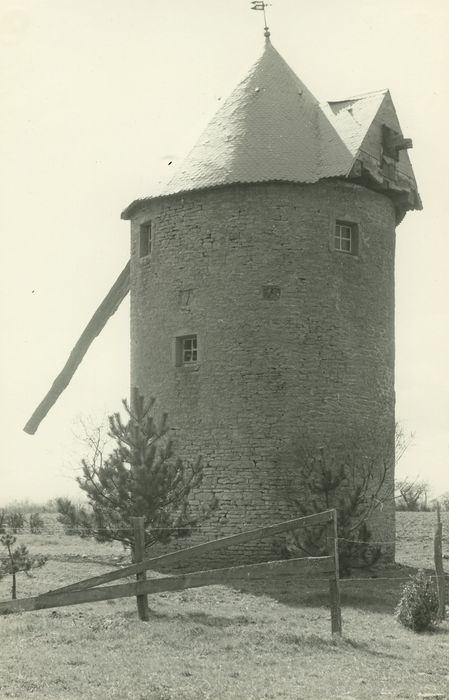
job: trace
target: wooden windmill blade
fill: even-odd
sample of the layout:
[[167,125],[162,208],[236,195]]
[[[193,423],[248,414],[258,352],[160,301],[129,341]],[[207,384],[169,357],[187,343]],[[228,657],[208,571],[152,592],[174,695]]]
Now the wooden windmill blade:
[[34,434],[42,421],[67,386],[96,336],[101,332],[110,317],[114,314],[129,291],[130,285],[130,263],[129,260],[112,287],[95,312],[71,352],[65,365],[54,381],[50,389],[38,406],[24,427],[24,431],[29,434]]

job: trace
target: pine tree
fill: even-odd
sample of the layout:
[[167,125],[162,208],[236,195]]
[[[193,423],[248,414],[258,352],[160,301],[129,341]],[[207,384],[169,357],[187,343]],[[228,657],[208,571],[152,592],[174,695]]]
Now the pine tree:
[[16,539],[13,534],[5,533],[0,538],[1,544],[6,548],[7,556],[0,558],[0,578],[8,574],[12,576],[12,587],[11,589],[12,599],[16,599],[17,595],[17,582],[16,575],[20,572],[25,572],[29,577],[31,569],[40,568],[47,562],[47,557],[43,555],[31,555],[27,547],[23,544],[13,550]]
[[124,423],[119,413],[115,413],[109,417],[109,435],[116,446],[104,460],[102,454],[82,463],[82,476],[77,478],[78,484],[87,496],[90,511],[83,507],[68,515],[83,536],[93,535],[98,542],[117,540],[133,548],[133,532],[129,522],[131,517],[144,516],[146,549],[158,542],[166,543],[173,538],[187,536],[200,519],[206,518],[215,506],[213,501],[194,517],[189,506],[191,491],[199,486],[204,476],[200,457],[193,465],[186,466],[174,453],[172,441],[168,437],[167,413],[163,415],[160,425],[156,425],[152,412],[154,400],[145,403],[143,398],[135,389],[131,408],[125,399],[123,403],[128,419]]
[[[382,458],[368,457],[353,441],[349,448],[323,447],[316,451],[298,455],[298,468],[293,481],[287,485],[284,494],[287,500],[295,505],[298,515],[304,516],[334,508],[337,510],[338,541],[341,576],[350,575],[353,566],[370,567],[378,561],[381,555],[381,548],[371,542],[372,534],[367,523],[370,516],[377,508],[382,507],[383,501],[393,497],[390,489],[386,488],[389,469],[388,461]],[[283,549],[285,555],[290,556],[298,550],[310,556],[321,556],[327,552],[325,527],[315,526],[295,531]]]

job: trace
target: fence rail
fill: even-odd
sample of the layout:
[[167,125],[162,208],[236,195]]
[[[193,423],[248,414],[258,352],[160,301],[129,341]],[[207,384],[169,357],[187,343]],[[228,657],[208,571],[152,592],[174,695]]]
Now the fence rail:
[[[286,575],[296,574],[308,577],[319,574],[328,575],[332,633],[341,635],[342,630],[340,600],[337,534],[337,515],[335,509],[324,512],[258,528],[163,555],[138,561],[129,566],[71,584],[34,597],[0,602],[0,614],[44,609],[135,596],[140,619],[148,620],[147,594],[228,583],[242,579],[249,580],[259,579],[275,573]],[[156,568],[162,563],[173,563],[189,559],[197,555],[217,551],[223,548],[269,537],[303,527],[326,524],[328,555],[319,557],[307,557],[222,568],[195,572],[146,580],[145,573],[149,568]],[[133,553],[135,560],[143,556],[143,518],[136,518],[132,521],[136,536],[136,546]],[[113,580],[125,578],[136,574],[138,581],[109,586],[103,586]]]
[[0,613],[38,610],[92,602],[97,602],[126,597],[141,596],[168,591],[176,591],[204,586],[224,584],[243,579],[253,580],[276,573],[282,573],[289,575],[296,573],[306,574],[331,574],[335,568],[333,556],[314,558],[302,558],[246,565],[201,571],[175,576],[170,576],[144,581],[66,592],[55,592],[30,598],[9,601],[0,603]]
[[152,568],[157,569],[160,564],[172,564],[187,560],[198,555],[217,551],[221,549],[273,536],[302,527],[306,527],[314,525],[327,524],[333,521],[335,510],[328,510],[321,513],[294,519],[272,525],[250,530],[237,534],[214,540],[156,557],[144,559],[115,571],[111,571],[101,575],[85,579],[72,584],[55,589],[48,593],[79,590],[83,590],[136,574]]

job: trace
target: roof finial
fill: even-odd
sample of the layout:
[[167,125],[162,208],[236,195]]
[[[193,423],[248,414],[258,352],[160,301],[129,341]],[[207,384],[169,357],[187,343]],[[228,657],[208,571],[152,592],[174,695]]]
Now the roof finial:
[[264,30],[264,37],[269,41],[270,33],[269,29],[267,25],[266,13],[265,9],[269,6],[269,3],[264,2],[264,0],[252,0],[251,5],[252,5],[251,9],[256,10],[263,11],[264,15],[264,21],[265,25]]

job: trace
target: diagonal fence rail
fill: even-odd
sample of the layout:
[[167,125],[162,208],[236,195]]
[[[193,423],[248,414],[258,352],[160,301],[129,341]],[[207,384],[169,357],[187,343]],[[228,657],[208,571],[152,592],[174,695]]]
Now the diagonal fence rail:
[[[281,573],[285,575],[297,574],[304,577],[318,573],[328,575],[332,633],[340,635],[342,630],[340,601],[337,535],[337,517],[335,509],[251,530],[211,541],[156,557],[143,559],[128,566],[70,584],[34,597],[0,602],[0,614],[24,611],[37,610],[136,596],[140,619],[148,620],[146,596],[150,594],[233,582],[243,579],[250,580]],[[160,564],[175,563],[191,559],[199,554],[214,552],[227,547],[269,537],[303,527],[326,525],[328,555],[318,557],[305,557],[200,571],[148,580],[141,575],[149,569],[157,569]],[[136,574],[139,580],[110,586],[103,585]]]
[[78,590],[82,590],[103,584],[139,573],[149,569],[157,569],[159,565],[173,564],[188,560],[201,554],[207,554],[231,546],[243,544],[253,541],[270,537],[302,527],[332,523],[334,510],[329,510],[320,513],[302,517],[267,526],[245,531],[241,533],[210,541],[187,548],[134,563],[119,570],[114,570],[98,576],[85,579],[69,585],[54,589],[48,593]]

